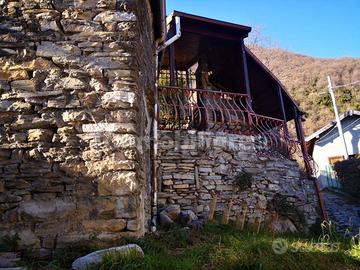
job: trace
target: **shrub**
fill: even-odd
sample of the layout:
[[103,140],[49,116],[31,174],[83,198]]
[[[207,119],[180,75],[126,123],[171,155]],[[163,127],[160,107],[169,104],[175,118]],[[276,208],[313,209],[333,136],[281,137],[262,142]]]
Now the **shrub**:
[[350,159],[339,162],[337,162],[334,166],[334,168],[341,183],[343,190],[348,193],[359,198],[360,198],[360,159],[357,159],[353,158],[355,159]]
[[245,190],[251,187],[253,179],[251,174],[248,173],[244,171],[240,171],[242,172],[239,172],[235,175],[233,184],[241,191]]
[[0,252],[12,252],[16,251],[18,246],[18,242],[20,239],[17,233],[16,235],[11,235],[13,236],[6,235],[0,238]]

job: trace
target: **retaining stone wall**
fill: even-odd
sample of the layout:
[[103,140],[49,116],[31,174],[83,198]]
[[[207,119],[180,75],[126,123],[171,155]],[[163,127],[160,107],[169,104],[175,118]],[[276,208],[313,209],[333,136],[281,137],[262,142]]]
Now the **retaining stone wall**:
[[[298,230],[307,230],[319,219],[318,208],[318,200],[313,181],[301,178],[300,170],[296,161],[277,156],[263,156],[255,153],[254,137],[215,132],[175,131],[159,131],[159,148],[158,169],[159,187],[158,202],[159,206],[169,204],[178,204],[183,209],[190,209],[199,215],[206,215],[209,211],[209,207],[213,192],[219,192],[216,213],[221,214],[225,208],[228,199],[232,198],[234,202],[229,217],[233,219],[238,215],[245,202],[248,207],[247,219],[249,223],[253,223],[257,220],[262,220],[262,223],[272,228],[288,224],[287,218],[296,226]],[[243,170],[253,177],[251,188],[243,190],[234,184],[235,175]],[[285,206],[291,209],[288,214],[285,209],[279,209],[279,199],[285,198]],[[283,224],[277,224],[284,220]]]
[[0,188],[0,236],[18,234],[20,238],[20,247],[31,249],[36,256],[49,256],[54,249],[79,240],[98,239],[105,240],[117,238],[124,235],[143,235],[149,217],[150,149],[146,140],[150,135],[150,121],[155,73],[153,38],[150,8],[148,1],[138,0],[64,0],[1,0],[0,5]]

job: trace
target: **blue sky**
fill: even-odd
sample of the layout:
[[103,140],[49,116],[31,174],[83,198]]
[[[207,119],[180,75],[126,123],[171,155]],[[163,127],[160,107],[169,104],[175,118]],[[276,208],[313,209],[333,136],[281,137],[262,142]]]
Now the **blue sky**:
[[218,19],[246,25],[259,27],[264,35],[270,37],[273,42],[281,47],[290,51],[317,57],[329,58],[340,57],[360,57],[360,0],[245,0],[167,0],[167,9],[168,13],[175,10]]

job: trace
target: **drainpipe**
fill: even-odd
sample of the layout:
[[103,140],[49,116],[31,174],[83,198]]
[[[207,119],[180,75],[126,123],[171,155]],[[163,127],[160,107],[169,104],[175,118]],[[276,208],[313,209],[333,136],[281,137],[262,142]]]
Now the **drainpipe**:
[[[158,120],[159,116],[158,95],[158,75],[159,77],[158,71],[159,66],[158,57],[159,53],[165,49],[176,41],[181,37],[181,32],[180,17],[176,16],[175,19],[176,33],[173,37],[166,41],[160,46],[156,46],[155,59],[156,80],[155,87],[155,99],[154,111],[153,134],[153,178],[152,189],[153,193],[152,200],[152,215],[151,213],[152,223],[151,230],[154,231],[156,230],[157,204],[158,183],[157,180],[158,172],[157,174],[158,165],[157,161],[158,157]],[[174,18],[171,15],[170,19]]]
[[[176,32],[174,36],[168,40],[163,43],[163,44],[158,47],[157,52],[158,53],[162,51],[169,46],[179,39],[181,36],[181,28],[180,17],[176,16],[175,17],[175,24]],[[172,18],[174,17],[169,17]]]

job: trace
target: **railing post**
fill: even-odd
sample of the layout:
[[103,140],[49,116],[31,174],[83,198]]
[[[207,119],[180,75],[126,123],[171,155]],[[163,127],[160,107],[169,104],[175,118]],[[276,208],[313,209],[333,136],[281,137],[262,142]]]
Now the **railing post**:
[[243,68],[244,74],[245,87],[246,93],[248,96],[246,101],[247,109],[250,113],[252,110],[252,102],[250,85],[248,69],[248,66],[246,52],[243,38],[241,41],[242,59]]

